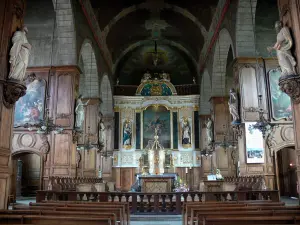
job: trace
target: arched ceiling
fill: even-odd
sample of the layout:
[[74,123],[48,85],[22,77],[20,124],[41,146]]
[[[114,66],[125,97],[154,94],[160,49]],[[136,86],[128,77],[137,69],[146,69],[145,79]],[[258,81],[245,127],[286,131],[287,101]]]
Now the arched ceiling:
[[[167,65],[160,65],[160,67],[169,67],[165,70],[178,74],[193,73],[188,76],[192,80],[193,76],[197,77],[198,69],[195,63],[199,61],[199,57],[217,6],[218,0],[212,0],[208,1],[200,0],[191,0],[187,1],[181,0],[112,0],[108,1],[90,0],[107,47],[111,54],[114,66],[116,77],[124,76],[129,71],[128,66],[137,66],[139,68],[131,70],[134,76],[137,76],[136,70],[143,72],[138,78],[131,79],[132,81],[139,80],[143,73],[152,66],[145,62],[143,58],[140,58],[138,63],[136,56],[140,54],[145,54],[148,48],[154,50],[154,40],[157,40],[158,49],[162,49],[169,58]],[[185,65],[189,69],[178,72],[173,69],[179,66]],[[186,83],[185,78],[174,78],[173,80],[180,83]],[[126,73],[120,70],[126,68]],[[171,62],[178,64],[176,65],[170,65]],[[157,70],[159,67],[151,68]]]

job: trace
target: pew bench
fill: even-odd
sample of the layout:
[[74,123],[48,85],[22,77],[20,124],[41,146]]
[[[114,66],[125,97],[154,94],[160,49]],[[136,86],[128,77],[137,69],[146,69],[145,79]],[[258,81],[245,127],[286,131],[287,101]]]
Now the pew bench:
[[43,211],[47,210],[47,211],[51,210],[55,212],[76,212],[74,213],[81,212],[86,214],[93,213],[112,213],[116,215],[117,222],[121,223],[119,224],[121,225],[125,225],[126,223],[125,224],[124,216],[122,212],[122,209],[118,208],[109,208],[107,207],[103,208],[99,208],[79,207],[67,207],[49,206],[18,206],[14,207],[14,209],[16,212],[20,210],[39,210]]
[[0,215],[0,224],[28,224],[47,225],[80,225],[112,225],[111,220],[108,218],[94,217],[85,218],[66,216],[51,216],[31,215]]
[[205,218],[209,218],[214,217],[212,218],[232,217],[236,218],[237,217],[246,217],[250,218],[257,217],[262,217],[266,216],[270,217],[277,216],[290,216],[294,217],[300,215],[300,211],[298,210],[265,210],[261,211],[235,211],[221,212],[223,211],[217,212],[198,212],[196,218],[198,219],[189,223],[191,225],[198,225],[202,224],[202,223]]
[[273,224],[271,225],[278,224],[300,224],[300,216],[271,216],[247,217],[217,217],[211,216],[213,217],[205,217],[202,222],[203,225],[242,225],[246,224],[248,225],[267,224]]
[[115,214],[107,212],[108,213],[99,212],[101,213],[85,212],[63,211],[42,210],[0,210],[0,215],[33,215],[52,216],[63,216],[82,217],[86,218],[93,217],[109,218],[111,220],[111,224],[113,225],[117,225],[117,218]]
[[128,225],[130,224],[130,213],[129,204],[125,202],[90,202],[70,201],[58,201],[60,202],[50,201],[52,202],[35,203],[31,203],[28,205],[33,207],[38,206],[48,206],[71,207],[80,207],[97,208],[101,207],[102,208],[122,208],[122,213],[121,217],[124,218],[124,219]]

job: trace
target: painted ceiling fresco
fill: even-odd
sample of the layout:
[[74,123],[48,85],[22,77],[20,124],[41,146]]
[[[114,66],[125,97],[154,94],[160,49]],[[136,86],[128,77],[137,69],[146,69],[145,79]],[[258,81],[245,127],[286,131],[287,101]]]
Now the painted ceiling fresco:
[[152,74],[161,72],[162,71],[169,73],[171,77],[171,81],[174,85],[183,84],[191,84],[193,77],[197,73],[193,65],[188,58],[176,48],[164,45],[162,46],[158,45],[157,51],[159,56],[157,62],[157,66],[153,66],[153,57],[154,47],[150,45],[146,46],[142,46],[138,48],[126,55],[118,68],[117,73],[119,77],[120,84],[125,85],[136,85],[140,84],[141,79],[144,73],[148,71]]

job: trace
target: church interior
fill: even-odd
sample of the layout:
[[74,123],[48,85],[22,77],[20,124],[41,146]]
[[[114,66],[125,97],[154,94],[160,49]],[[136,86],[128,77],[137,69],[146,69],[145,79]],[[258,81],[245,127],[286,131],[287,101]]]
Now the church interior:
[[88,225],[101,224],[139,225],[250,224],[300,224],[300,122],[300,50],[300,2],[296,0],[129,0],[0,0],[0,71],[0,224]]

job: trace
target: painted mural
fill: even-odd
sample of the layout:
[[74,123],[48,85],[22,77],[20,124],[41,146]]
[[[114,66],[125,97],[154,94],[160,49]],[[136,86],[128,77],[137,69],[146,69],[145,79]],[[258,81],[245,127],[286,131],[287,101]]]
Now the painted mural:
[[39,123],[44,117],[45,95],[46,88],[46,84],[45,80],[41,79],[36,79],[26,85],[27,87],[26,95],[22,97],[16,102],[15,109],[14,123],[14,127],[26,126],[27,124],[34,125]]
[[279,69],[273,69],[275,70],[271,70],[268,72],[268,76],[270,87],[270,91],[271,101],[272,113],[273,117],[275,120],[279,120],[285,118],[291,118],[292,116],[291,102],[290,97],[279,89],[278,83],[281,73]]
[[170,148],[171,139],[170,122],[170,111],[166,108],[163,106],[150,106],[144,111],[143,112],[143,142],[144,148],[147,146],[149,141],[154,140],[155,127],[156,128],[158,129],[159,143],[165,148]]

